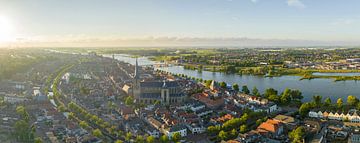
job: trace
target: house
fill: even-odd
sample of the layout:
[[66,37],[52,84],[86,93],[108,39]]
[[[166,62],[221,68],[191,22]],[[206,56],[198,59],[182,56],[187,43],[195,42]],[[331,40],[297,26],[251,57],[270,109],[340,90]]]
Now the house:
[[160,133],[159,130],[158,130],[154,127],[150,126],[152,127],[148,126],[144,126],[144,130],[147,134],[156,138],[159,138],[160,137]]
[[223,123],[234,118],[231,114],[226,114],[220,117],[211,119],[212,120],[210,121]]
[[19,103],[24,102],[29,100],[25,97],[13,95],[7,95],[5,96],[4,97],[4,101],[11,104]]
[[356,130],[350,134],[349,138],[349,142],[354,143],[360,143],[360,134],[359,130]]
[[119,110],[121,111],[119,111],[122,116],[125,120],[127,120],[136,116],[136,115],[133,109],[129,107],[125,106],[121,106]]
[[200,134],[205,132],[206,131],[205,127],[202,126],[202,125],[195,123],[191,123],[193,124],[186,124],[187,128],[191,131],[192,134]]
[[277,136],[282,134],[283,132],[283,127],[282,123],[276,120],[270,119],[267,120],[267,121],[261,124],[258,128],[259,129],[265,130],[269,132],[273,135]]
[[164,129],[164,133],[170,138],[176,133],[181,133],[179,134],[183,137],[187,136],[187,129],[185,125],[178,124],[173,126],[172,126],[168,128]]
[[122,87],[122,89],[126,94],[131,95],[133,94],[131,93],[132,91],[132,89],[130,85],[126,84]]
[[243,143],[251,143],[258,142],[256,141],[260,138],[260,134],[255,130],[252,130],[248,132],[243,134],[239,134],[238,139]]
[[278,110],[278,106],[273,102],[271,102],[266,99],[264,99],[260,97],[253,96],[246,94],[241,93],[234,97],[233,101],[236,106],[243,108],[247,108],[255,112],[265,112],[270,113],[274,112]]
[[154,127],[159,130],[160,129],[163,127],[163,123],[160,121],[152,117],[148,117],[150,118],[147,118],[147,122]]
[[216,109],[224,105],[225,103],[225,102],[224,98],[219,96],[215,96],[214,94],[210,92],[211,93],[207,92],[202,92],[204,93],[195,94],[193,97],[194,99],[199,101],[205,104],[206,106],[207,107],[211,109]]
[[213,110],[212,110],[208,108],[203,108],[203,109],[195,111],[195,114],[200,117],[213,113]]
[[325,112],[317,111],[319,112],[313,111],[309,111],[308,116],[314,118],[318,118],[334,120],[343,121],[349,121],[353,123],[360,123],[360,115],[359,117],[360,112],[358,110],[352,109],[347,113],[347,114],[335,112],[336,113],[331,112],[323,111]]
[[318,113],[315,111],[310,111],[308,114],[308,116],[314,118],[318,118]]
[[274,118],[273,119],[282,123],[285,124],[295,125],[296,123],[295,124],[295,119],[293,117],[284,115],[278,115]]
[[206,106],[203,104],[198,102],[196,103],[195,103],[191,106],[190,107],[191,110],[195,112],[205,108]]

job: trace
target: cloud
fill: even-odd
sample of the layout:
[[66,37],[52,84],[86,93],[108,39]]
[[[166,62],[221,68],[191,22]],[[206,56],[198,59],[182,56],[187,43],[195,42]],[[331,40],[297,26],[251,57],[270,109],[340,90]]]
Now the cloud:
[[256,3],[259,1],[257,0],[251,0],[251,2]]
[[302,3],[302,1],[301,0],[287,0],[288,7],[289,6],[298,8],[302,9],[307,7]]

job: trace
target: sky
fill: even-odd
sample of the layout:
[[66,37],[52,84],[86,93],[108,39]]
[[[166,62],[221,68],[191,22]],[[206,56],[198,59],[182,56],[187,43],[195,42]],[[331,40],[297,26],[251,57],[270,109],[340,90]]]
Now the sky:
[[0,0],[0,45],[11,45],[70,46],[126,46],[137,45],[141,46],[174,45],[230,45],[234,46],[249,45],[342,45],[360,45],[360,0],[355,0]]

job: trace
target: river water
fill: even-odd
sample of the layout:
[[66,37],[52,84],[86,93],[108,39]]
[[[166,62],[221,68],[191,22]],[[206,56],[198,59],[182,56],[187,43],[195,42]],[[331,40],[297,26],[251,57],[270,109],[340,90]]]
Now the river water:
[[[169,67],[165,67],[157,68],[162,70],[167,71],[174,73],[179,73],[188,75],[193,77],[200,78],[207,80],[211,79],[219,82],[223,81],[229,84],[237,83],[240,87],[243,85],[247,85],[250,90],[255,86],[256,86],[262,94],[266,88],[273,88],[277,90],[281,93],[285,88],[298,89],[302,92],[304,97],[303,101],[310,101],[313,95],[321,95],[324,99],[329,96],[334,104],[338,98],[343,98],[344,102],[346,102],[346,97],[351,94],[360,98],[360,82],[352,81],[343,81],[335,82],[331,79],[323,79],[303,80],[299,81],[300,77],[296,76],[285,76],[268,78],[268,77],[255,76],[247,75],[227,74],[218,72],[214,72],[204,71],[200,72],[193,70],[189,70],[185,69],[181,66],[171,66]],[[127,55],[122,55],[118,54],[120,55],[115,55],[115,59],[133,64],[135,63],[135,59]],[[152,65],[156,63],[150,60],[145,57],[140,57],[138,60],[139,65]],[[112,55],[103,55],[106,57],[112,57]]]

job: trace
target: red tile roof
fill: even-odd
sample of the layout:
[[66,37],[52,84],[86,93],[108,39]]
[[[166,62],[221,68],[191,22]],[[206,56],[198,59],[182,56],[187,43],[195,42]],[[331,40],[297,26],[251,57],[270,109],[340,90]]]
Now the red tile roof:
[[262,129],[267,131],[275,133],[279,128],[280,124],[280,122],[275,120],[269,119],[267,121],[261,124],[258,128],[258,129]]

